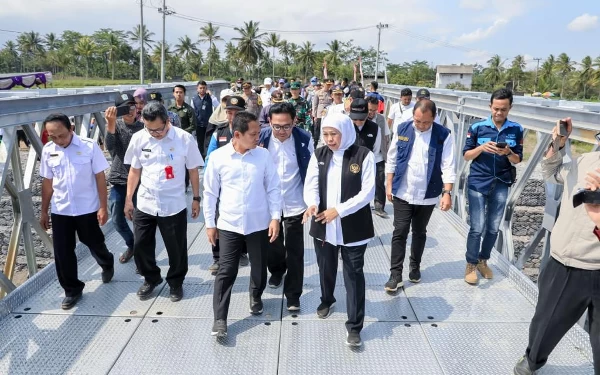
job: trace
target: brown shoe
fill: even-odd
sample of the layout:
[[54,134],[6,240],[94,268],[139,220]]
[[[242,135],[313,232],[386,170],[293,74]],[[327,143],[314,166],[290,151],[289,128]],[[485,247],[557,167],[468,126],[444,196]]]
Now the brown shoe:
[[476,285],[478,281],[478,277],[476,272],[477,266],[477,265],[469,263],[468,262],[466,268],[465,272],[465,276],[464,281],[472,285]]
[[492,279],[493,277],[493,272],[491,268],[487,265],[487,260],[479,259],[477,266],[477,269],[482,276],[486,279]]

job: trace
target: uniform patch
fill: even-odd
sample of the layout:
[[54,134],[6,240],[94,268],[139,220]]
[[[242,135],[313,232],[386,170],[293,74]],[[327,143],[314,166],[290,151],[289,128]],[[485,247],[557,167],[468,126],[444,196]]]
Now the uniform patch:
[[409,140],[409,138],[405,136],[398,136],[398,140],[401,141],[408,142]]
[[124,101],[128,100],[128,96],[126,94],[122,94],[121,96],[122,100],[126,100]]
[[358,164],[354,163],[352,164],[351,164],[349,168],[352,173],[356,174],[360,172],[360,166]]
[[373,137],[373,134],[369,133],[368,135],[367,133],[367,137]]
[[225,142],[227,141],[227,137],[223,136],[224,137],[219,137],[218,141],[221,142]]
[[467,138],[471,138],[471,134],[469,131],[467,134]]
[[238,104],[238,99],[234,97],[233,96],[230,100],[231,104],[236,105]]

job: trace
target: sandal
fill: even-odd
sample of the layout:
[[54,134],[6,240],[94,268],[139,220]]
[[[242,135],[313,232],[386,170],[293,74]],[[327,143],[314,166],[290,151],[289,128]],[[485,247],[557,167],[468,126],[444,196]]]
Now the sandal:
[[123,264],[123,263],[127,263],[134,255],[133,249],[129,248],[119,257],[119,262]]

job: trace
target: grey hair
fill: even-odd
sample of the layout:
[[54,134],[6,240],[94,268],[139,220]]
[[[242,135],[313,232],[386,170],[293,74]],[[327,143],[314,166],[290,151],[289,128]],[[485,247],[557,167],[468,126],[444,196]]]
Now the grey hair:
[[147,121],[154,121],[159,118],[163,123],[167,122],[169,118],[167,110],[165,106],[161,103],[156,101],[152,101],[145,105],[142,111],[142,118]]

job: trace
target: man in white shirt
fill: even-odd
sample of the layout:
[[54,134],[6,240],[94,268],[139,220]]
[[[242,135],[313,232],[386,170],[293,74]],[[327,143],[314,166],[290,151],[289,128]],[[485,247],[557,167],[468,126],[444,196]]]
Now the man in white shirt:
[[[109,166],[102,152],[93,140],[81,138],[74,133],[69,118],[63,114],[52,114],[46,118],[43,124],[52,140],[44,146],[41,157],[40,174],[42,178],[42,200],[40,224],[46,230],[50,229],[50,217],[53,229],[53,242],[56,270],[59,282],[66,296],[62,302],[62,309],[68,310],[74,306],[81,297],[85,284],[78,279],[77,258],[75,253],[76,237],[89,248],[92,255],[102,269],[102,282],[109,283],[114,275],[114,256],[106,247],[103,233],[100,226],[105,224],[108,218],[107,207],[107,195],[105,171]],[[52,202],[51,217],[47,216],[50,202]]]
[[400,124],[394,130],[394,136],[388,153],[386,165],[387,182],[386,189],[387,199],[394,204],[394,228],[391,245],[391,276],[384,289],[389,292],[395,292],[398,288],[403,286],[402,273],[406,249],[407,237],[412,224],[412,236],[409,280],[417,284],[421,279],[420,264],[426,241],[427,226],[439,197],[441,194],[440,209],[445,212],[451,208],[451,190],[456,177],[455,165],[454,142],[449,130],[438,124],[434,123],[435,103],[425,99],[418,102],[414,108],[414,119]]
[[321,290],[321,303],[317,309],[317,316],[323,320],[330,315],[336,301],[334,294],[337,274],[338,256],[340,252],[343,260],[344,282],[347,296],[346,301],[348,316],[346,323],[347,335],[346,344],[354,347],[363,345],[360,335],[364,323],[365,301],[364,255],[368,243],[375,235],[369,202],[374,198],[375,184],[375,169],[373,153],[365,147],[356,144],[356,130],[350,118],[342,114],[334,114],[323,119],[322,135],[326,146],[316,150],[309,163],[304,190],[304,200],[308,207],[304,215],[304,222],[312,219],[310,233],[313,238],[319,270]]
[[390,141],[390,130],[386,123],[384,115],[378,113],[379,101],[376,96],[367,96],[368,108],[368,115],[367,119],[377,124],[380,132],[380,152],[375,154],[376,172],[376,188],[374,204],[374,213],[381,217],[387,217],[387,214],[384,209],[386,197],[385,188],[385,162],[387,158],[387,153],[389,149]]
[[[238,272],[238,265],[244,242],[251,258],[250,285],[250,313],[254,315],[263,314],[263,304],[261,298],[267,282],[267,255],[269,243],[275,241],[279,233],[281,210],[281,191],[279,178],[269,151],[261,147],[257,148],[260,131],[260,126],[256,116],[249,112],[243,111],[236,114],[232,125],[233,137],[231,142],[213,152],[207,164],[204,176],[204,194],[205,200],[203,208],[209,242],[214,246],[218,237],[220,249],[219,268],[215,279],[213,300],[214,322],[211,334],[218,337],[227,336],[227,319],[232,289]],[[219,214],[216,220],[217,202]]]
[[413,115],[413,110],[414,105],[412,102],[412,89],[406,88],[401,91],[401,97],[399,102],[394,104],[390,107],[390,111],[388,115],[388,125],[394,129],[400,124],[407,121],[411,120]]
[[306,206],[303,199],[303,189],[306,173],[311,156],[314,151],[314,144],[310,133],[294,125],[296,113],[293,103],[285,103],[272,104],[269,114],[270,127],[261,129],[259,145],[267,149],[272,157],[280,182],[282,201],[281,222],[279,236],[270,246],[268,254],[268,268],[272,275],[268,282],[269,287],[276,288],[281,285],[283,274],[286,273],[284,288],[284,293],[287,299],[287,307],[289,311],[296,311],[300,309],[300,297],[302,293],[304,262],[304,240],[302,219]]
[[263,108],[270,104],[271,104],[271,94],[276,90],[272,85],[272,79],[270,78],[265,78],[264,81],[264,88],[260,91],[260,95],[262,102]]
[[[169,268],[166,279],[170,287],[170,300],[177,303],[183,296],[182,285],[188,270],[187,245],[187,201],[185,192],[185,172],[188,171],[193,193],[192,218],[198,217],[200,206],[198,167],[203,166],[204,162],[194,137],[187,132],[170,124],[166,108],[158,102],[149,102],[142,111],[145,129],[133,135],[126,153],[124,163],[131,165],[128,176],[125,214],[134,224],[134,258],[138,269],[145,280],[137,293],[141,300],[148,299],[157,285],[162,283],[161,271],[156,262],[155,250],[156,244],[155,236],[157,226],[160,230],[169,258]],[[133,195],[138,185],[137,206],[134,212]]]

